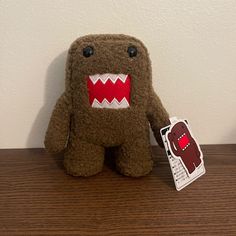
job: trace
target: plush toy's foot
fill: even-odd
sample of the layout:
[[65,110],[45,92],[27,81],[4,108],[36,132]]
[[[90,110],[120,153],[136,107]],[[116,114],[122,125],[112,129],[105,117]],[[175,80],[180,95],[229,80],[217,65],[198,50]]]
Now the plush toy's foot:
[[121,174],[122,174],[133,177],[138,177],[146,175],[151,171],[153,166],[153,162],[151,156],[151,150],[149,142],[145,142],[144,140],[130,140],[129,142],[125,143],[120,147],[118,151],[118,155],[116,159],[116,162],[117,168]]
[[64,162],[64,166],[68,174],[70,174],[74,176],[91,176],[96,174],[102,171],[104,160],[104,148],[93,144],[82,141],[77,141],[79,142],[75,145],[72,144],[68,149],[65,154]]

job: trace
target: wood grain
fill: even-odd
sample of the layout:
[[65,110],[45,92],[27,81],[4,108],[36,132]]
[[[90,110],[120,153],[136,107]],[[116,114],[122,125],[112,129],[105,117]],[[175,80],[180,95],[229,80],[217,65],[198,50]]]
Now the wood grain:
[[153,172],[146,177],[135,179],[122,176],[114,171],[114,164],[111,154],[107,154],[104,171],[96,176],[88,178],[76,178],[65,174],[62,165],[62,155],[51,156],[42,149],[0,150],[0,235],[100,235],[104,236],[109,235],[218,235],[236,235],[236,145],[202,145],[207,173],[191,185],[179,192],[175,190],[169,166],[164,151],[157,147],[153,147],[155,166]]

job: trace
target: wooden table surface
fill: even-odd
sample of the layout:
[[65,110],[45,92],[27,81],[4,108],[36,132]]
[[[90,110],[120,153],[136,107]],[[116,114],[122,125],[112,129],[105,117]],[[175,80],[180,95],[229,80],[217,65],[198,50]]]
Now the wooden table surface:
[[202,147],[205,160],[206,174],[180,192],[176,192],[170,170],[164,151],[157,147],[153,148],[155,163],[154,171],[148,176],[136,179],[122,176],[115,172],[112,156],[107,156],[103,172],[93,177],[87,178],[77,178],[64,174],[61,155],[51,156],[42,149],[0,150],[0,235],[118,235],[220,235],[236,235],[236,145],[206,145]]

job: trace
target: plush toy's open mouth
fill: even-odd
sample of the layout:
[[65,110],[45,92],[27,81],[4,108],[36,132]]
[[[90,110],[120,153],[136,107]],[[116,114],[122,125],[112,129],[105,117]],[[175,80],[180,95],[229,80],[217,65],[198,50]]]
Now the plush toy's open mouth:
[[180,148],[184,151],[190,144],[189,140],[186,134],[184,132],[178,139],[178,141]]
[[130,75],[120,74],[113,74],[108,73],[104,74],[101,74],[89,75],[87,79],[87,85],[90,105],[95,108],[108,108],[113,109],[126,108],[130,106],[130,87],[131,79]]

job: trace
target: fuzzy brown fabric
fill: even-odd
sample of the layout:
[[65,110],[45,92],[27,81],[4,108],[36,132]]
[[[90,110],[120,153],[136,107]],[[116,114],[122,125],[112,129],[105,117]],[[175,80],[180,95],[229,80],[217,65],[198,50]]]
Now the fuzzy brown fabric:
[[[110,147],[117,147],[116,167],[124,175],[136,177],[142,176],[147,174],[152,170],[153,162],[151,157],[151,153],[149,137],[149,122],[154,133],[154,135],[159,145],[163,146],[160,135],[160,128],[169,124],[168,115],[160,100],[153,90],[151,82],[151,65],[147,50],[142,42],[133,37],[124,35],[89,35],[77,39],[70,47],[67,60],[66,71],[66,88],[64,93],[59,99],[54,110],[46,133],[45,142],[45,146],[48,151],[54,153],[64,150],[64,165],[67,173],[76,176],[90,176],[96,174],[102,170],[104,159],[105,148]],[[87,83],[85,79],[88,75],[101,74],[106,73],[121,74],[130,74],[132,78],[131,83],[131,94],[130,107],[120,109],[94,108],[90,106],[87,88]],[[94,49],[94,55],[87,58],[83,56],[83,48],[91,45]],[[130,46],[135,46],[138,51],[137,57],[129,57],[126,49]]]

